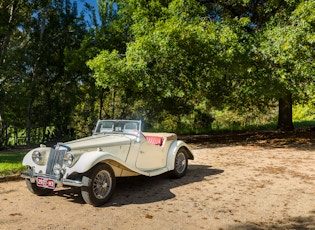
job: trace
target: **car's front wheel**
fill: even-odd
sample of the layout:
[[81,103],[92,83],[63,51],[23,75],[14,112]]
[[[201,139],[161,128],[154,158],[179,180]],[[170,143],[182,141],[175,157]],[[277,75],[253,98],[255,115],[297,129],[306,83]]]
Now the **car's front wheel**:
[[185,175],[187,170],[188,164],[188,156],[187,152],[185,148],[180,148],[176,154],[175,159],[174,166],[174,170],[171,171],[171,177],[175,178],[179,178]]
[[85,202],[94,206],[100,206],[104,204],[110,199],[114,192],[116,185],[116,178],[114,173],[112,169],[109,165],[105,164],[97,164],[93,169],[88,176],[91,180],[88,187],[82,187],[81,192],[83,198]]

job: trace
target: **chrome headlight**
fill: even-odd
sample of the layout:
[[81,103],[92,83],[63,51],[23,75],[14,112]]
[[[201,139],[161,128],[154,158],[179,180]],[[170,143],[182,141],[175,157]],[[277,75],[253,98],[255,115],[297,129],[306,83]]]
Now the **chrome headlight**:
[[64,156],[63,160],[63,164],[68,167],[72,166],[72,165],[74,161],[74,157],[72,153],[71,152],[67,152]]
[[34,162],[35,163],[39,165],[42,165],[44,163],[43,160],[43,155],[40,151],[36,150],[34,151],[33,151],[32,155],[32,159]]

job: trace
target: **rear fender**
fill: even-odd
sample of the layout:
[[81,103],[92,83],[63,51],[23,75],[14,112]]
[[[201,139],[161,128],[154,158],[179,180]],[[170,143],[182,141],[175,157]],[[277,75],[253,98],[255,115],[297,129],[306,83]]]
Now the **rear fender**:
[[194,158],[194,157],[191,151],[186,143],[180,140],[175,140],[171,145],[168,152],[167,163],[167,167],[169,171],[173,170],[174,169],[175,161],[175,157],[177,153],[180,148],[185,148],[187,152],[188,156],[188,159],[193,160]]

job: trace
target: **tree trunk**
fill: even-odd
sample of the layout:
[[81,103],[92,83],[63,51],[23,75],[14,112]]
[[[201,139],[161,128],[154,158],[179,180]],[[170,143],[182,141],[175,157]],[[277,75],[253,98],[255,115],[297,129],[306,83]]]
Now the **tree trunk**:
[[[1,18],[1,20],[8,20],[7,23],[7,28],[8,30],[5,35],[1,42],[2,44],[0,52],[0,66],[5,64],[5,59],[8,49],[10,41],[10,39],[13,33],[15,28],[12,24],[15,19],[14,16],[16,16],[15,12],[18,4],[18,1],[11,1],[13,2],[8,5],[5,5],[5,2],[4,4],[6,8],[10,10],[9,18]],[[2,5],[1,7],[3,7]]]
[[99,118],[97,119],[102,119],[103,104],[104,94],[104,90],[105,92],[104,88],[101,88],[100,97],[100,103],[99,114]]
[[45,143],[48,139],[48,137],[46,135],[46,127],[47,129],[46,123],[42,128],[42,130],[41,143]]
[[112,118],[115,119],[115,98],[116,92],[115,94],[115,89],[113,89],[112,96]]
[[33,100],[32,100],[29,102],[27,115],[26,128],[26,144],[29,145],[30,145],[31,141],[31,118],[32,114]]
[[277,129],[283,131],[290,131],[294,130],[294,127],[292,119],[292,94],[289,92],[285,93],[284,93],[283,97],[279,99],[279,112]]
[[4,125],[1,115],[1,110],[0,113],[0,150],[1,148],[1,147],[4,142],[4,132],[5,128],[4,130]]

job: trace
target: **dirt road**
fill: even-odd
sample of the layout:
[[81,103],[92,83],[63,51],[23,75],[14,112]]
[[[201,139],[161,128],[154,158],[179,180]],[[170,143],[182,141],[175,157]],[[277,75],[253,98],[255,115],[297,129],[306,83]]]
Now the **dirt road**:
[[315,229],[315,146],[311,143],[303,143],[288,145],[279,143],[273,144],[264,142],[254,144],[242,145],[219,145],[191,144],[196,159],[190,163],[186,177],[176,180],[169,179],[166,175],[151,178],[141,177],[118,180],[116,193],[107,205],[97,208],[85,204],[80,196],[68,190],[57,190],[53,196],[39,197],[30,193],[27,189],[24,181],[0,182],[0,229],[6,230],[23,229],[140,229],[256,229]]

